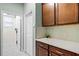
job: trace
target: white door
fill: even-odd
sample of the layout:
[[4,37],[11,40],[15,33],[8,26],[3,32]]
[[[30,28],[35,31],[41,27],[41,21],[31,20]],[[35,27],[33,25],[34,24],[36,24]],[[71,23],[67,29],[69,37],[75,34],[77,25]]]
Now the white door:
[[[19,39],[20,35],[20,33],[18,34],[15,32],[21,32],[17,30],[21,28],[19,28],[17,27],[21,25],[16,26],[17,22],[15,21],[17,21],[16,18],[16,17],[10,15],[4,14],[2,17],[3,26],[3,30],[2,34],[3,36],[2,41],[1,45],[2,43],[2,55],[5,56],[13,56],[20,55],[20,37]],[[21,24],[19,22],[17,23],[19,24]],[[19,21],[21,20],[17,20]]]
[[33,56],[34,49],[33,51],[34,47],[33,38],[33,22],[34,20],[33,19],[32,12],[29,12],[29,13],[25,15],[24,26],[24,51],[27,53],[29,53],[27,54]]

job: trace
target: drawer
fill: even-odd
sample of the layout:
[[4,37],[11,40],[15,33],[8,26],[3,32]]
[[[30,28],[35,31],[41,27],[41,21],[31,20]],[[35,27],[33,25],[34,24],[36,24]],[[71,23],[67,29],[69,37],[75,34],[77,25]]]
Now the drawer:
[[55,55],[62,56],[77,56],[79,55],[70,51],[65,50],[57,47],[51,46],[49,46],[49,49],[50,53],[57,54]]
[[44,48],[47,49],[48,49],[48,44],[43,43],[38,41],[35,42],[37,42],[37,46],[38,44],[39,46]]

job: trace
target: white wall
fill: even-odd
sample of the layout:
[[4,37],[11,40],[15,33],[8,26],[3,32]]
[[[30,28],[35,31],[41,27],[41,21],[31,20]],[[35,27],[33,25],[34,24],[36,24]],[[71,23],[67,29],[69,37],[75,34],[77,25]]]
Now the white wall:
[[42,7],[41,3],[36,3],[36,27],[42,27]]
[[12,14],[17,14],[15,15],[19,14],[17,15],[22,14],[23,14],[24,10],[23,12],[24,8],[24,4],[20,3],[0,3],[0,9],[2,9],[8,11]]

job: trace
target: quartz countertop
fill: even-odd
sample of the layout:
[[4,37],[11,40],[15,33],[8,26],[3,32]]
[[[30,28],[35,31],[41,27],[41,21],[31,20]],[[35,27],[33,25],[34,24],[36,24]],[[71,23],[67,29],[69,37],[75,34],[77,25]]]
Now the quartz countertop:
[[42,38],[38,39],[35,40],[42,42],[43,42],[47,44],[61,48],[67,50],[74,52],[79,54],[79,43],[78,42],[74,42],[65,40],[52,38]]

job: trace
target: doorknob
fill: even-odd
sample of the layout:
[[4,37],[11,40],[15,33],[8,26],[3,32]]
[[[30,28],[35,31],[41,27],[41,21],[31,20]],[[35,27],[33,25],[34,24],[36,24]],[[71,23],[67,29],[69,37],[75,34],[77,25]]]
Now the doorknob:
[[18,41],[16,39],[16,44],[18,44]]
[[16,33],[18,33],[18,29],[16,27],[15,29]]
[[19,29],[15,28],[16,34],[16,44],[18,44],[17,36],[18,30]]

